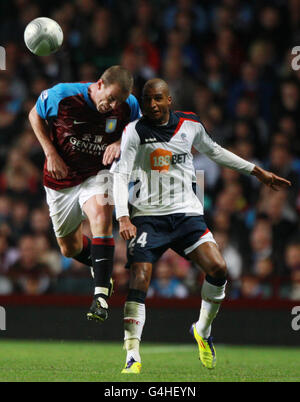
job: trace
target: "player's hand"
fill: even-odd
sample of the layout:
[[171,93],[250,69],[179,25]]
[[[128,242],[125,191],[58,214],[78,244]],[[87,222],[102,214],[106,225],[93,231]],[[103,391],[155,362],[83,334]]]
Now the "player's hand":
[[102,162],[104,165],[108,165],[111,164],[114,160],[115,159],[119,158],[120,154],[121,139],[109,145],[106,149],[104,153]]
[[136,233],[137,231],[136,226],[133,225],[130,220],[128,216],[124,216],[124,217],[119,218],[119,233],[122,239],[125,240],[129,240],[134,237],[136,237]]
[[251,174],[257,177],[260,181],[274,190],[278,192],[279,188],[284,188],[289,187],[291,186],[291,182],[271,172],[265,170],[257,166],[256,165]]
[[47,169],[51,177],[57,180],[60,180],[65,178],[68,174],[68,168],[67,166],[61,157],[56,153],[57,154],[52,154],[47,156]]

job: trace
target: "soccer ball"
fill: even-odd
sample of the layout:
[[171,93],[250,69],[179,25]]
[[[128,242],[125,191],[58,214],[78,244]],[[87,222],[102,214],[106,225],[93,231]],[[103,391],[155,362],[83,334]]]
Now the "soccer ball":
[[61,28],[57,22],[49,18],[45,17],[39,17],[30,22],[26,27],[24,33],[24,40],[27,47],[30,51],[36,55],[41,56],[46,56],[57,51],[61,47],[63,40],[63,32]]

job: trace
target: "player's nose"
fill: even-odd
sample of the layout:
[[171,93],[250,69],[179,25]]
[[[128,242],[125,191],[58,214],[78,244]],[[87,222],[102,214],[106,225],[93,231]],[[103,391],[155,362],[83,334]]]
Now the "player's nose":
[[110,107],[113,109],[115,109],[117,107],[117,103],[119,102],[116,101],[114,101],[110,103]]
[[157,109],[157,105],[155,100],[153,98],[153,101],[152,99],[149,105],[149,106],[152,111],[156,111]]

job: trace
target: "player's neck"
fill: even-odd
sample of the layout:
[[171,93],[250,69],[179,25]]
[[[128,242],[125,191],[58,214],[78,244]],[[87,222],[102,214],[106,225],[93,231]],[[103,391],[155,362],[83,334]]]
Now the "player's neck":
[[161,126],[167,125],[169,121],[170,117],[170,112],[167,112],[169,113],[165,116],[164,117],[162,120],[158,121],[155,122],[156,125]]

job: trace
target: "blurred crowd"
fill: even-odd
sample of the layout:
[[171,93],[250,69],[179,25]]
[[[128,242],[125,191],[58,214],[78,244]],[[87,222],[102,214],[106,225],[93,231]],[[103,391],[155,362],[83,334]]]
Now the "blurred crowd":
[[[6,71],[0,71],[0,294],[22,293],[27,294],[61,293],[91,294],[92,284],[89,268],[60,255],[50,221],[42,182],[43,152],[30,127],[27,116],[42,90],[64,81],[96,81],[105,68],[120,63],[131,71],[135,79],[134,93],[140,101],[142,85],[150,78],[163,77],[170,86],[174,110],[195,111],[214,140],[242,157],[291,181],[292,188],[275,192],[262,185],[253,177],[243,176],[232,170],[219,167],[203,155],[194,154],[195,170],[205,170],[205,217],[228,265],[228,285],[227,298],[276,298],[300,300],[300,183],[300,69],[292,69],[292,48],[300,44],[300,4],[298,0],[205,0],[201,1],[185,0],[81,0],[57,1],[12,0],[0,2],[0,45],[6,48]],[[200,293],[203,274],[199,268],[169,250],[155,266],[148,296],[175,297],[182,298]],[[26,48],[23,41],[24,28],[33,18],[45,16],[55,19],[62,27],[64,34],[63,48],[56,54],[46,57],[33,56]],[[115,221],[116,247],[114,273],[117,294],[126,294],[128,287],[128,271],[124,269],[126,258],[126,245],[118,236],[118,228]],[[85,233],[89,235],[89,228],[85,224]]]

